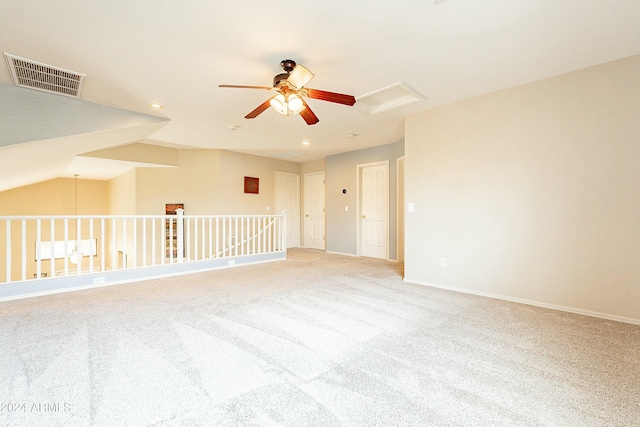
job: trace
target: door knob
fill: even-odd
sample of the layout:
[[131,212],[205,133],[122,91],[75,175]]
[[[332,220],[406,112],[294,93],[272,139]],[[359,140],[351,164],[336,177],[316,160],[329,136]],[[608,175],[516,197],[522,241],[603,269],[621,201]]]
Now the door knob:
[[363,220],[365,218],[367,217],[364,215],[362,215]]
[[309,214],[305,214],[305,217],[309,217]]

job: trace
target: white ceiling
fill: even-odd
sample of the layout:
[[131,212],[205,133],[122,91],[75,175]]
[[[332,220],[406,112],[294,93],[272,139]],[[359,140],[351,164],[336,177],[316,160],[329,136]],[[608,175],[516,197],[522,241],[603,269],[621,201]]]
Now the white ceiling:
[[[365,1],[323,0],[238,0],[234,1],[112,0],[106,2],[21,0],[0,0],[0,51],[87,75],[82,100],[164,118],[169,122],[143,123],[136,128],[101,129],[97,143],[91,133],[34,141],[0,148],[1,167],[18,158],[29,158],[7,172],[0,171],[0,190],[45,179],[110,168],[93,168],[89,162],[73,160],[84,152],[137,141],[173,147],[218,148],[268,156],[291,150],[303,154],[291,160],[304,162],[339,153],[403,140],[403,118],[407,114],[640,53],[640,0],[447,0],[438,5],[434,0]],[[375,115],[368,115],[360,109],[316,100],[307,101],[321,122],[308,127],[300,117],[284,117],[269,109],[252,121],[242,118],[271,95],[262,90],[220,89],[217,84],[270,85],[282,59],[294,59],[316,74],[308,87],[360,96],[402,81],[428,99],[410,106]],[[0,83],[12,84],[6,65],[0,63]],[[93,176],[104,179],[122,172],[120,167]],[[0,99],[0,114],[6,114],[12,107]],[[45,148],[56,156],[33,156]],[[165,107],[155,111],[147,105],[155,101]],[[6,130],[0,138],[11,139]]]

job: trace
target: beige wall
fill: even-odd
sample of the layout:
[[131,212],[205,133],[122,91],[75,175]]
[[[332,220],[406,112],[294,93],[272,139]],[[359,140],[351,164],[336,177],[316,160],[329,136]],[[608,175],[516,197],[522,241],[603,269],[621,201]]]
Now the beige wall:
[[[73,178],[61,178],[0,192],[0,216],[29,215],[73,215],[75,206],[75,183]],[[107,183],[103,181],[87,180],[78,178],[78,215],[97,214],[105,214],[107,207]]]
[[[274,202],[274,179],[276,171],[300,174],[302,166],[297,163],[220,150],[178,150],[179,160],[177,167],[154,167],[133,169],[107,181],[97,181],[78,179],[78,214],[146,215],[164,215],[165,203],[184,203],[187,214],[265,214],[269,205],[273,214]],[[0,215],[74,215],[74,180],[61,178],[28,186],[0,192]],[[244,194],[244,176],[260,178],[260,194]],[[306,164],[305,173],[324,169],[324,160]],[[141,144],[135,144],[138,149],[147,147]]]
[[165,204],[184,203],[186,214],[218,214],[220,209],[219,171],[220,155],[220,150],[179,150],[179,168],[136,168],[136,197],[137,215],[165,215]]
[[[243,215],[264,214],[280,214],[274,211],[274,201],[275,171],[300,174],[300,164],[292,162],[249,155],[227,151],[221,151],[220,176],[220,194],[225,203],[221,203],[221,214],[239,214]],[[244,176],[259,178],[259,194],[244,194]],[[266,211],[268,205],[270,210]]]
[[303,163],[300,166],[300,171],[301,175],[314,173],[323,172],[326,170],[326,159],[320,159],[315,161]]
[[[35,216],[74,215],[75,207],[75,184],[74,179],[61,178],[0,192],[0,216]],[[103,181],[87,180],[79,178],[77,182],[78,186],[78,215],[104,214],[107,210],[107,183]],[[4,245],[6,234],[6,224],[0,221],[0,272],[3,280],[6,270],[6,249]],[[22,251],[22,240],[20,221],[12,221],[11,238],[11,247],[18,251]],[[35,260],[35,244],[37,237],[34,229],[30,227],[27,232],[26,243],[26,254],[28,260]],[[11,266],[13,280],[19,280],[21,273],[21,260],[19,256],[13,256]],[[56,240],[62,240],[64,235],[64,225],[62,221],[57,221],[54,230]],[[34,262],[27,262],[27,278],[32,278],[37,269]],[[43,221],[41,233],[45,238],[50,236],[50,221]],[[89,224],[83,221],[81,225],[83,236],[89,236]],[[50,261],[46,260],[42,262],[42,271],[50,272],[51,268]],[[64,268],[63,259],[57,259],[53,270],[60,270]],[[70,237],[75,236],[75,222],[68,223]],[[83,266],[88,266],[88,257],[85,257]],[[94,257],[94,263],[100,263],[99,257]]]
[[[406,281],[438,285],[612,317],[640,320],[640,55],[621,60],[412,115],[406,119],[406,201],[415,203],[415,213],[406,213]],[[447,258],[447,267],[440,267],[440,258]]]
[[111,215],[136,215],[136,175],[135,170],[131,170],[107,181],[107,201],[108,207],[106,212]]
[[[164,204],[169,203],[184,203],[186,214],[262,214],[273,213],[274,195],[274,177],[276,171],[300,173],[300,165],[296,163],[221,150],[179,150],[179,168],[137,168],[135,174],[136,214],[164,214]],[[244,194],[244,176],[256,177],[260,179],[260,194]],[[267,212],[267,205],[271,210]]]

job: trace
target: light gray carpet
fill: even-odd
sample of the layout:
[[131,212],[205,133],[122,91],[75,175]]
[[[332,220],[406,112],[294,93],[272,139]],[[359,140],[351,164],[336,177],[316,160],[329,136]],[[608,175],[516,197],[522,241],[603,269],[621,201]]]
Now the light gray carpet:
[[358,426],[432,425],[497,426],[640,426],[640,327],[631,325],[403,283],[398,265],[379,260],[347,257],[309,250],[291,249],[286,261],[51,296],[0,303],[0,426],[62,425],[67,426],[163,425]]

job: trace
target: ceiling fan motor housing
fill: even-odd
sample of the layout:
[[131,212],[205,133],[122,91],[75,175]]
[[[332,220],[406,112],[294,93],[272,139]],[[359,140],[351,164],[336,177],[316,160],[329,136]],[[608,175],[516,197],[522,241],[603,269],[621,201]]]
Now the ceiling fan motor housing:
[[289,78],[289,73],[282,73],[275,76],[274,75],[273,82],[273,87],[278,88],[282,86],[287,80],[288,76]]

